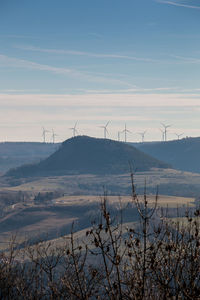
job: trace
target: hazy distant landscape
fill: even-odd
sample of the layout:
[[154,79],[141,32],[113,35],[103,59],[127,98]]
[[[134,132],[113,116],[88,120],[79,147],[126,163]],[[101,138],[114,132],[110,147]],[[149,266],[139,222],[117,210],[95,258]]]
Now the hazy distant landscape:
[[[197,138],[184,138],[180,140],[174,140],[166,142],[160,142],[126,143],[133,146],[154,158],[163,162],[167,164],[175,169],[196,173],[200,173],[200,169],[198,161],[199,160],[200,142],[200,138],[196,137]],[[25,164],[29,164],[36,163],[46,158],[52,154],[61,147],[61,143],[55,143],[23,142],[6,142],[4,143],[0,143],[0,172],[4,173],[9,170],[20,166]]]
[[7,300],[200,300],[200,94],[200,41],[199,37],[200,19],[200,0],[141,0],[137,1],[111,0],[58,0],[11,1],[0,0],[0,299]]
[[198,137],[194,138],[190,137],[178,140],[174,140],[165,142],[157,142],[135,143],[129,143],[144,152],[152,156],[173,166],[173,168],[185,171],[194,172],[200,173],[199,155],[200,151],[200,138]]
[[[139,194],[143,191],[144,183],[146,178],[148,192],[153,194],[157,186],[161,194],[198,197],[200,190],[198,155],[199,155],[200,138],[189,138],[180,140],[165,142],[151,142],[130,144],[108,140],[91,138],[82,136],[70,139],[62,144],[26,143],[10,143],[0,144],[0,159],[4,159],[6,152],[8,164],[2,167],[6,169],[2,175],[1,180],[2,186],[14,186],[15,190],[42,191],[52,191],[59,190],[70,195],[75,194],[93,194],[98,195],[102,193],[104,188],[110,193],[115,195],[118,194],[126,195],[130,193],[130,165],[135,173],[135,178]],[[15,161],[19,166],[11,162]],[[133,145],[133,148],[128,145]]]
[[0,145],[0,172],[2,173],[8,171],[9,169],[14,168],[27,163],[33,163],[38,162],[42,159],[45,158],[51,154],[57,149],[58,149],[60,144],[47,143],[31,142],[1,142]]
[[[171,142],[160,143],[144,143],[135,145],[139,150],[122,142],[79,136],[66,141],[61,145],[55,144],[33,143],[12,143],[0,144],[0,152],[3,158],[6,152],[10,164],[18,156],[26,164],[17,167],[13,164],[12,169],[3,173],[0,180],[1,215],[0,219],[2,248],[6,246],[3,241],[16,232],[22,236],[35,236],[39,234],[44,237],[47,232],[50,239],[54,238],[64,233],[68,234],[73,220],[77,222],[77,229],[81,230],[90,226],[100,204],[101,196],[106,192],[114,208],[120,196],[126,204],[128,198],[131,203],[131,187],[130,166],[134,174],[134,181],[138,195],[143,194],[145,183],[149,197],[154,197],[158,188],[159,198],[159,205],[164,207],[168,206],[172,208],[198,204],[200,192],[200,174],[191,172],[173,169],[173,160],[166,159],[162,161],[155,156],[149,156],[140,151],[141,147],[147,148],[151,146],[159,152],[161,147],[164,159],[171,146],[174,155],[179,156],[180,148],[174,150],[174,144],[182,145],[182,153],[187,152],[189,141],[194,152],[196,150],[192,146],[196,140],[197,152],[199,139],[190,139]],[[124,217],[126,221],[134,220],[134,211]],[[187,169],[184,164],[185,159],[181,169]],[[161,155],[157,157],[161,159]]]

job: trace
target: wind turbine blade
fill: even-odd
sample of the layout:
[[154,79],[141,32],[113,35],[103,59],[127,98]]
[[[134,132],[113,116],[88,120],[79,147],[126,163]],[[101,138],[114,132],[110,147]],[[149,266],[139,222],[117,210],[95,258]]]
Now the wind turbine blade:
[[161,122],[161,124],[165,129],[166,125],[165,124]]
[[106,128],[110,122],[109,120],[105,126]]

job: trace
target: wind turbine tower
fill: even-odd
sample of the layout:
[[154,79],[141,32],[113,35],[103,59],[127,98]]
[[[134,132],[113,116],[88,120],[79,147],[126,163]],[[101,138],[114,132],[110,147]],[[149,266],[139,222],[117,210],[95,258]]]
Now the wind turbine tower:
[[50,131],[46,130],[43,126],[42,128],[43,132],[42,133],[43,139],[43,143],[46,143],[46,133]]
[[52,128],[52,141],[54,145],[55,141],[55,137],[59,135],[55,134],[54,130]]
[[126,124],[125,122],[125,129],[121,132],[124,132],[125,140],[126,143],[127,141],[127,133],[132,133],[127,129]]
[[69,128],[69,129],[73,131],[73,137],[77,136],[75,135],[78,134],[78,132],[76,128],[77,124],[77,121],[74,126],[75,127]]
[[143,131],[145,132],[139,132],[137,133],[141,136],[142,140],[142,144],[144,141],[145,135],[147,131]]
[[164,141],[167,141],[167,130],[170,126],[171,128],[171,125],[167,125],[162,123],[161,124],[164,128]]
[[161,131],[162,135],[162,141],[166,140],[165,139],[165,131],[162,129],[158,129]]
[[175,136],[176,134],[178,141],[180,138],[183,134],[184,133],[179,134],[175,133]]
[[120,141],[120,136],[121,132],[119,130],[118,132],[118,141]]
[[107,134],[108,132],[107,127],[110,122],[109,120],[105,126],[101,126],[99,127],[104,129],[104,138],[106,139],[107,138]]

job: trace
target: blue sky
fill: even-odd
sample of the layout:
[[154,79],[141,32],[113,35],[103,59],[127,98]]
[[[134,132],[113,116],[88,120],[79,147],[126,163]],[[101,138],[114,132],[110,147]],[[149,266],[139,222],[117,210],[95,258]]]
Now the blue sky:
[[[160,122],[172,124],[168,135],[168,139],[175,139],[175,133],[184,132],[184,136],[199,136],[200,90],[200,0],[100,0],[39,0],[0,0],[0,7],[0,140],[42,140],[42,126],[51,131],[53,127],[58,135],[57,139],[61,141],[71,136],[70,128],[77,120],[79,133],[100,137],[104,134],[100,127],[109,121],[109,137],[116,139],[118,131],[123,131],[125,121],[130,131],[129,140],[139,141],[140,137],[137,133],[147,129],[146,140],[157,140],[161,138]],[[52,137],[50,131],[47,139]]]

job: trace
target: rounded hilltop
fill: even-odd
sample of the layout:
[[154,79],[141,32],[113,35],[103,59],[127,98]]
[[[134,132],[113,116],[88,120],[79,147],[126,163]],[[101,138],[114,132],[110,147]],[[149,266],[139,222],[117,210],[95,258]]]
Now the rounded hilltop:
[[47,158],[36,164],[32,165],[25,165],[9,171],[5,174],[8,176],[21,177],[61,175],[72,174],[117,174],[129,172],[129,163],[132,163],[135,169],[139,171],[145,171],[154,167],[159,168],[168,168],[169,165],[160,161],[125,143],[107,139],[88,137],[90,136],[76,136],[63,142],[59,149]]

